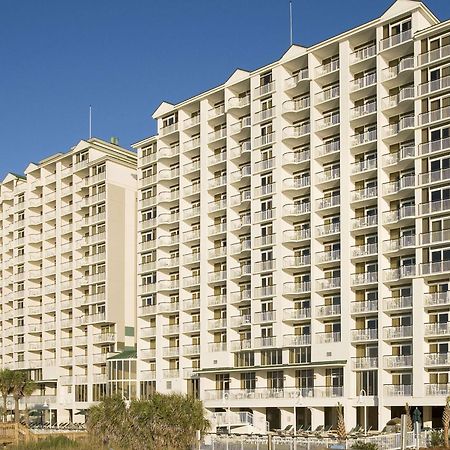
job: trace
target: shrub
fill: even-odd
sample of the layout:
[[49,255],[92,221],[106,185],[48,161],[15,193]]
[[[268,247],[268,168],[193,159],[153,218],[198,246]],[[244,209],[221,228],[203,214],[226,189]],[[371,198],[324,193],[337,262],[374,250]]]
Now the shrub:
[[444,445],[444,435],[443,430],[432,430],[430,434],[430,438],[429,447],[443,447]]
[[362,441],[358,440],[351,446],[352,449],[357,450],[378,450],[378,446],[375,443],[367,442]]
[[67,438],[63,436],[58,436],[56,437],[51,437],[35,442],[12,447],[11,450],[73,450],[87,450],[92,448],[76,442]]

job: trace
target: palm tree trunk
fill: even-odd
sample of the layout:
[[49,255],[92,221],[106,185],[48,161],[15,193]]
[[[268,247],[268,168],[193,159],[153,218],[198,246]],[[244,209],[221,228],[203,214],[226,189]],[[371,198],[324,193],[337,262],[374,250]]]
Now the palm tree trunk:
[[3,397],[3,421],[6,422],[7,422],[7,397],[5,394]]
[[16,424],[17,423],[19,423],[20,419],[19,399],[20,398],[16,398],[14,399],[15,403],[15,411],[14,416]]

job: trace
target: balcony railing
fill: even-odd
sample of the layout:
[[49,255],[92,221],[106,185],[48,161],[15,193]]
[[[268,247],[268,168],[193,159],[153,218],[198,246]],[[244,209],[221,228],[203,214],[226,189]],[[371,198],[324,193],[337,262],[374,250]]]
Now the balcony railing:
[[371,101],[363,105],[355,107],[350,110],[350,117],[351,119],[355,119],[366,116],[370,114],[375,113],[377,110],[377,102],[375,101]]
[[351,142],[351,146],[357,146],[369,143],[374,142],[377,140],[377,130],[372,130],[361,133],[355,134],[352,139]]
[[424,365],[427,366],[450,366],[450,353],[427,353],[429,354],[425,354]]
[[383,242],[383,249],[386,253],[387,252],[397,251],[402,249],[411,247],[415,247],[416,240],[415,235],[406,235],[396,239],[387,240]]
[[310,98],[309,96],[296,100],[290,100],[283,102],[282,108],[283,112],[297,112],[301,111],[310,107]]
[[450,56],[450,45],[446,45],[436,49],[420,54],[418,58],[419,65],[431,63],[447,57]]
[[445,291],[447,292],[441,292],[429,293],[425,294],[424,298],[424,302],[425,306],[431,307],[436,306],[450,305],[450,291]]
[[401,280],[399,279],[414,277],[416,274],[416,265],[412,264],[410,265],[405,265],[401,267],[397,268],[389,269],[385,269],[383,272],[383,278],[385,282],[394,281]]
[[318,104],[331,100],[338,98],[339,98],[340,94],[340,88],[339,84],[334,86],[330,87],[316,94],[315,99],[316,103]]
[[366,60],[375,56],[377,51],[376,46],[377,45],[371,45],[364,48],[359,49],[354,52],[350,54],[350,62],[353,64]]
[[339,332],[318,332],[320,333],[316,333],[316,337],[317,343],[322,344],[341,342],[341,333]]
[[316,67],[316,76],[320,77],[331,73],[340,69],[340,63],[339,59],[336,59],[328,63],[320,65],[321,66]]
[[413,116],[408,116],[400,119],[398,122],[390,124],[384,127],[385,133],[386,133],[386,137],[392,137],[407,129],[413,129],[415,126],[415,117]]
[[425,395],[430,396],[440,396],[445,397],[449,396],[450,392],[450,384],[441,384],[432,383],[428,384],[425,384]]
[[400,44],[410,40],[412,39],[412,29],[396,34],[393,35],[381,40],[380,43],[380,49],[381,51],[386,50],[392,47]]
[[413,327],[411,326],[406,325],[404,326],[392,326],[384,327],[383,330],[383,339],[389,340],[391,339],[395,339],[412,338],[413,332]]
[[299,320],[306,319],[311,317],[311,312],[310,308],[287,308],[283,310],[283,319],[284,321],[295,320]]
[[354,357],[356,358],[352,358],[352,368],[355,370],[374,369],[378,368],[378,357]]
[[367,272],[363,273],[356,273],[351,275],[351,283],[353,286],[376,283],[378,282],[378,272]]
[[399,355],[397,356],[384,356],[384,362],[385,368],[390,369],[403,368],[407,367],[411,367],[413,363],[413,356],[411,355]]
[[411,308],[413,303],[412,297],[410,296],[402,296],[398,297],[394,297],[386,298],[384,300],[384,309],[387,310],[395,310],[400,309]]
[[450,106],[446,106],[448,107],[445,107],[428,112],[420,114],[419,117],[419,121],[421,125],[426,125],[435,122],[447,119],[450,117]]
[[423,83],[418,86],[418,91],[419,95],[425,95],[450,87],[450,76],[446,76],[436,80],[428,81],[430,82]]
[[373,243],[369,244],[353,246],[352,249],[352,257],[356,258],[357,257],[363,257],[377,254],[378,250],[378,244],[376,243]]
[[450,199],[442,199],[444,200],[440,200],[423,203],[419,205],[419,210],[420,214],[424,215],[427,214],[431,214],[439,212],[442,212],[450,210]]
[[429,337],[432,336],[449,335],[450,333],[450,322],[444,322],[442,323],[429,323],[424,325],[424,334]]
[[309,78],[309,72],[307,68],[303,69],[301,69],[298,73],[291,77],[286,79],[285,82],[285,89],[291,89],[295,87],[301,81],[310,79]]
[[377,80],[376,73],[374,72],[355,79],[350,82],[350,89],[351,91],[355,91],[363,88],[371,86],[375,84]]
[[383,224],[389,224],[394,223],[406,218],[415,218],[415,205],[403,205],[397,210],[387,211],[383,213]]
[[366,341],[377,340],[378,338],[378,329],[374,328],[375,329],[367,328],[365,329],[361,329],[353,330],[351,331],[351,335],[352,341]]

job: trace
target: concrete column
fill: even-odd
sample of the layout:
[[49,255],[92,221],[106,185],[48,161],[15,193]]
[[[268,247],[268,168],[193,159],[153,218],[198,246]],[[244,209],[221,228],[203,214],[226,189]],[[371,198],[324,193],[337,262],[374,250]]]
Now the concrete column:
[[378,409],[378,419],[379,429],[381,430],[385,427],[387,422],[391,419],[391,412],[390,407],[380,405]]
[[312,430],[316,429],[319,425],[324,425],[325,421],[324,408],[322,407],[311,407],[311,428]]

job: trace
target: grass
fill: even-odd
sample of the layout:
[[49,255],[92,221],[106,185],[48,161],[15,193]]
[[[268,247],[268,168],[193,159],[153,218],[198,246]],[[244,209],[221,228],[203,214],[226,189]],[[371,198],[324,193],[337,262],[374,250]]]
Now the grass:
[[84,443],[76,442],[67,438],[63,436],[58,436],[56,437],[52,437],[36,442],[25,444],[21,444],[17,446],[7,447],[11,450],[95,450],[101,450],[96,446],[91,445],[88,443]]

